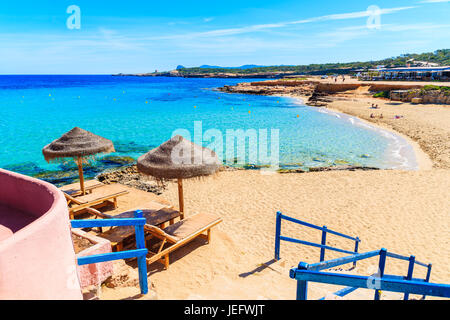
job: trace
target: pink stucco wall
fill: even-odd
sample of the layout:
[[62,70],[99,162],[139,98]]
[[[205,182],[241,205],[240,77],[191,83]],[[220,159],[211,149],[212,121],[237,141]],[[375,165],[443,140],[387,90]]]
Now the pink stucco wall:
[[[95,286],[99,285],[103,282],[113,274],[113,264],[112,260],[107,262],[95,263],[93,264],[78,266],[78,269],[81,286],[84,289],[90,286]],[[72,233],[85,238],[89,240],[94,245],[77,254],[77,257],[89,256],[92,255],[108,253],[112,252],[111,245],[110,241],[106,239],[95,236],[87,233],[79,229],[72,229]]]
[[76,259],[71,237],[70,225],[67,205],[63,195],[55,186],[39,180],[0,169],[0,299],[82,299],[82,295],[77,270]]

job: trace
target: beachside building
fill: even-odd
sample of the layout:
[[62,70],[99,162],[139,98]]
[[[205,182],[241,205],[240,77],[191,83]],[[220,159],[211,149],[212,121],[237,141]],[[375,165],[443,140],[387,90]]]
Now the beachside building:
[[376,73],[376,75],[372,76],[370,80],[394,80],[417,81],[450,81],[450,66],[441,66],[439,67],[411,67],[389,68],[371,69],[369,73]]

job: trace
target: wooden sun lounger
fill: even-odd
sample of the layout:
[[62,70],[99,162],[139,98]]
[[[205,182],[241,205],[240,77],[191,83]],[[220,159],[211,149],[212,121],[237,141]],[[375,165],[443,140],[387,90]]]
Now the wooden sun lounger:
[[[69,184],[71,185],[66,185],[59,188],[60,190],[69,195],[73,197],[81,196],[82,194],[80,189],[79,184]],[[94,179],[95,180],[89,180],[84,182],[85,190],[86,194],[92,193],[94,189],[104,186],[106,185],[103,183]]]
[[[189,243],[198,237],[204,238],[208,244],[211,240],[211,228],[222,222],[222,219],[216,215],[200,213],[174,223],[163,229],[151,224],[145,224],[144,229],[147,234],[145,239],[156,238],[160,240],[157,253],[149,250],[150,257],[146,259],[148,264],[159,261],[164,265],[166,270],[169,266],[169,254],[175,250]],[[123,243],[126,238],[134,235],[134,228],[128,229],[121,227],[117,227],[99,235],[111,241],[114,250],[119,251],[123,250]],[[91,208],[87,208],[89,212],[101,218],[116,218],[121,215],[115,216],[108,215]],[[164,211],[167,213],[174,209],[165,207],[156,212]],[[161,219],[169,219],[162,214]],[[156,224],[159,221],[155,220]]]
[[[112,216],[101,212],[92,208],[87,208],[86,211],[92,214],[99,218],[107,219],[116,218],[133,218],[136,210],[143,210],[143,216],[146,220],[148,224],[160,226],[168,223],[173,224],[175,219],[181,217],[180,212],[166,205],[153,201],[147,203],[145,207],[141,207]],[[99,230],[101,234],[98,235],[110,241],[113,252],[121,251],[125,248],[128,248],[129,245],[133,246],[135,242],[134,239],[135,231],[134,227],[122,226],[118,227],[112,228],[105,232],[104,233],[101,227]]]
[[118,207],[117,198],[121,196],[125,195],[129,193],[129,191],[118,187],[116,190],[110,190],[110,188],[97,188],[96,192],[82,196],[74,197],[64,192],[69,208],[70,219],[74,219],[76,215],[87,211],[86,209],[90,207],[94,207],[99,208],[111,204],[116,208]]
[[157,252],[148,251],[150,256],[147,260],[147,263],[150,264],[157,261],[162,263],[166,270],[169,266],[169,254],[180,247],[185,245],[198,237],[205,238],[209,244],[211,237],[211,228],[222,222],[222,219],[216,215],[211,214],[199,213],[182,220],[163,229],[150,225],[145,225],[144,230],[148,232],[153,236],[163,241],[161,241]]

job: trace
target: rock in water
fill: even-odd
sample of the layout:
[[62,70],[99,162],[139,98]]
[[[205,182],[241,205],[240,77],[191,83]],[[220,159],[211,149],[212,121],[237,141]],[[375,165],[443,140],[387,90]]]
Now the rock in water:
[[342,170],[349,171],[363,171],[376,170],[380,170],[380,168],[373,167],[355,166],[330,166],[328,167],[313,167],[309,168],[309,172],[314,172],[333,171],[338,171]]

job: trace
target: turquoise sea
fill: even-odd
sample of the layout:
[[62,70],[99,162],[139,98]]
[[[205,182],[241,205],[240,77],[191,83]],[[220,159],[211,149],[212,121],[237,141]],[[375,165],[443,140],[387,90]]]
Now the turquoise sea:
[[78,173],[73,162],[46,164],[41,152],[41,148],[77,125],[82,128],[114,141],[117,153],[100,157],[98,161],[87,167],[85,172],[88,177],[93,177],[103,170],[129,163],[140,155],[168,140],[176,129],[187,129],[194,135],[194,121],[201,121],[203,131],[213,128],[225,133],[227,129],[268,129],[279,129],[280,168],[305,168],[345,164],[371,166],[382,168],[416,169],[417,165],[412,148],[401,138],[391,133],[376,128],[354,118],[320,109],[304,106],[296,99],[253,95],[226,94],[213,89],[221,86],[256,80],[228,79],[195,79],[152,77],[118,77],[101,75],[95,76],[18,75],[14,76],[0,76],[0,167],[29,175],[36,176],[57,184],[75,181]]

